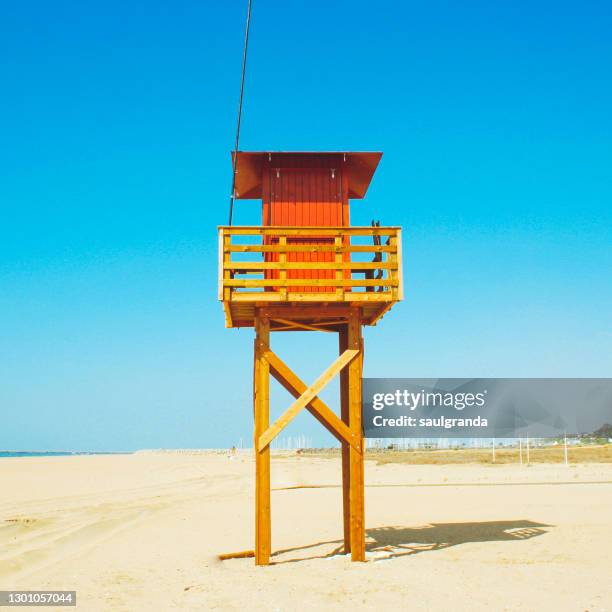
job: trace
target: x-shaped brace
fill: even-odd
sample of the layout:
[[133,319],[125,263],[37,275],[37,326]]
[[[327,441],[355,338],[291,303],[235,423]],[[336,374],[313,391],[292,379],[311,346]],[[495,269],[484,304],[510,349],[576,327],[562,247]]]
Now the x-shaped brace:
[[361,444],[360,437],[353,433],[350,429],[318,396],[321,391],[338,373],[358,356],[359,350],[347,349],[322,373],[312,385],[308,386],[271,350],[264,351],[263,356],[270,365],[270,371],[280,384],[297,399],[257,440],[258,451],[263,450],[289,423],[302,409],[307,408],[337,439],[350,445],[357,451],[361,453]]

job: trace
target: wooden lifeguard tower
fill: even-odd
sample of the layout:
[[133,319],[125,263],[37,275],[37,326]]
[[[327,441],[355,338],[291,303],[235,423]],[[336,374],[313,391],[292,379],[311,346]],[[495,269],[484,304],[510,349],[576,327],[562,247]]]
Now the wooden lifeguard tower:
[[[254,327],[254,444],[256,464],[256,517],[255,560],[258,565],[268,565],[271,552],[270,475],[270,443],[304,407],[341,442],[342,449],[344,547],[354,561],[365,561],[364,498],[364,446],[361,420],[363,347],[362,326],[375,324],[402,296],[401,228],[376,226],[354,227],[349,222],[349,200],[364,197],[382,154],[373,152],[237,152],[235,159],[235,198],[262,200],[262,224],[258,226],[219,226],[219,298],[223,303],[226,327]],[[270,348],[270,332],[313,331],[339,334],[339,356],[311,385],[305,384]],[[269,384],[270,374],[297,399],[272,425],[269,421]],[[317,395],[339,373],[341,416],[330,409]]]

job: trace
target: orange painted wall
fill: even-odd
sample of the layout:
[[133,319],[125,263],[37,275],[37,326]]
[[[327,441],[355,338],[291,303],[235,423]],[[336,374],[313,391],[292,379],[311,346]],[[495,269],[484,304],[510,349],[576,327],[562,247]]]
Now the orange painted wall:
[[[263,225],[302,226],[328,226],[349,226],[348,179],[343,170],[343,156],[305,159],[284,154],[281,160],[271,159],[263,170]],[[334,261],[334,254],[330,252],[312,253],[288,253],[287,261],[315,262]],[[336,277],[334,271],[301,270],[287,272],[287,278],[307,278],[332,279]],[[333,239],[318,237],[314,232],[312,237],[288,238],[288,244],[333,244]],[[299,292],[307,291],[314,292],[333,291],[333,288],[312,288],[296,287],[289,290]],[[266,261],[277,261],[277,255],[270,254],[266,257]],[[278,278],[275,271],[270,277]]]

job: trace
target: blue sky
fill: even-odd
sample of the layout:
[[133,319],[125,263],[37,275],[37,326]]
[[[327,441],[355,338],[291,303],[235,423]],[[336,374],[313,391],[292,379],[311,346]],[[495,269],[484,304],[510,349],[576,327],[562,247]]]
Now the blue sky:
[[[610,78],[612,11],[608,2],[269,2],[254,0],[241,149],[382,150],[385,154],[366,200],[353,203],[352,222],[365,225],[373,218],[405,228],[406,298],[374,329],[366,330],[365,376],[468,377],[610,376],[612,372],[612,82]],[[0,152],[0,449],[128,450],[137,448],[226,446],[251,439],[252,330],[226,330],[216,294],[216,226],[226,220],[246,2],[25,2],[5,6],[1,27]],[[336,350],[334,340],[323,334],[277,334],[273,348],[305,378],[315,378]],[[287,435],[305,434],[323,445],[331,439],[309,415],[300,416]],[[238,202],[235,223],[258,223],[259,211],[255,203]],[[274,392],[273,416],[289,405],[285,392]],[[334,403],[332,387],[324,397]]]

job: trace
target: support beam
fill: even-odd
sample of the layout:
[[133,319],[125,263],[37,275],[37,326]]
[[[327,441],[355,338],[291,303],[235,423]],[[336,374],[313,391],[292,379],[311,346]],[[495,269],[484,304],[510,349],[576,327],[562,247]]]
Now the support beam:
[[273,321],[280,323],[290,328],[294,328],[301,329],[309,331],[317,331],[330,332],[332,331],[312,325],[297,321],[292,321],[281,318],[274,318]]
[[362,421],[362,380],[363,346],[360,315],[360,309],[356,309],[351,312],[348,325],[348,350],[357,351],[359,356],[348,365],[348,386],[349,390],[348,407],[350,429],[360,440],[360,450],[350,447],[349,451],[350,499],[350,523],[351,557],[352,561],[365,561],[365,525],[364,496],[364,467]]
[[[323,426],[343,444],[353,445],[357,448],[361,447],[359,437],[355,437],[348,426],[318,397],[314,397],[306,407]],[[285,389],[297,399],[306,391],[308,387],[273,351],[269,350],[264,355],[270,366],[270,372]],[[340,373],[341,378],[346,371],[345,367]]]
[[[342,461],[342,493],[344,544],[344,553],[348,555],[351,551],[350,508],[350,465],[349,452],[350,446],[343,441],[341,445]],[[348,369],[343,369],[340,374],[340,395],[341,419],[346,426],[350,426],[349,413],[349,404]],[[342,325],[339,331],[339,354],[342,354],[348,347],[348,325]]]
[[[351,561],[365,561],[364,463],[364,448],[361,416],[363,349],[361,309],[352,307],[348,317],[348,323],[339,327],[339,356],[319,377],[312,385],[308,386],[270,349],[270,318],[263,315],[265,306],[258,305],[255,312],[254,381],[254,392],[256,487],[255,561],[257,565],[269,565],[271,553],[270,470],[270,442],[303,408],[307,408],[342,444],[343,509],[344,523],[344,552],[351,552]],[[286,412],[270,427],[269,385],[270,373],[297,399]],[[336,415],[317,395],[338,374],[340,374],[341,418]],[[251,556],[249,550],[228,557]]]
[[257,443],[261,435],[269,427],[269,365],[263,354],[269,349],[269,320],[261,317],[256,312],[255,325],[256,333],[254,351],[254,440],[256,471],[256,492],[255,559],[256,565],[268,565],[271,552],[270,471],[270,447],[259,449]]
[[342,318],[347,320],[351,309],[350,305],[343,303],[334,303],[311,305],[301,302],[290,302],[290,307],[286,304],[280,305],[272,302],[264,306],[261,311],[262,315],[272,319],[278,317],[295,320],[296,316],[301,320],[307,321],[327,317],[331,317]]
[[355,350],[348,349],[335,360],[317,379],[312,385],[308,387],[292,405],[269,427],[256,440],[256,449],[263,449],[268,446],[273,439],[287,426],[292,419],[316,397],[321,391],[342,369],[353,361],[359,354],[359,349]]

